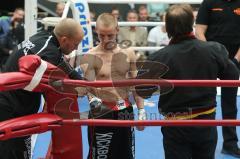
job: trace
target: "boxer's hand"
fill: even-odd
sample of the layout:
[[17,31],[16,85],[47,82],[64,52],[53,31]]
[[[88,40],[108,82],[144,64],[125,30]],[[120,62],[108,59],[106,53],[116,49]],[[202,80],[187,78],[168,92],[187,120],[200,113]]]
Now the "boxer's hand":
[[[140,120],[146,120],[147,118],[146,112],[144,108],[140,108],[139,110],[138,108],[138,120],[142,121]],[[137,126],[137,130],[142,131],[146,128],[143,126]]]
[[100,106],[101,106],[102,102],[102,100],[96,97],[92,97],[89,102],[91,110],[92,109],[96,108]]

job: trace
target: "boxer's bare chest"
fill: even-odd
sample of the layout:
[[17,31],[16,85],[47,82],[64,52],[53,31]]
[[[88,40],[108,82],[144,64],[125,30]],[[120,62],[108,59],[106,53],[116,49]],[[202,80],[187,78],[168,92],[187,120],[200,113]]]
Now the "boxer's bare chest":
[[127,54],[123,53],[119,52],[121,53],[105,53],[98,55],[102,62],[101,63],[103,64],[98,64],[97,67],[97,78],[98,80],[117,79],[125,79],[128,72],[130,68],[130,65],[129,60]]

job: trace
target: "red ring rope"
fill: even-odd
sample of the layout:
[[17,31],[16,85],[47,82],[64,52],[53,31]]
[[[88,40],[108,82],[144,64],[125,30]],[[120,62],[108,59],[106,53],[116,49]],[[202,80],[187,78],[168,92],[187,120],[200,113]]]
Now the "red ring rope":
[[64,80],[60,82],[66,86],[77,86],[81,87],[81,86],[100,87],[124,87],[128,86],[147,85],[160,85],[162,86],[171,84],[175,86],[181,86],[190,87],[194,86],[201,87],[214,87],[218,86],[231,87],[235,87],[240,86],[240,80],[169,80],[163,79],[159,80],[145,79],[135,79],[116,81],[91,81],[93,82],[88,81],[76,80],[64,79]]
[[240,120],[149,120],[141,121],[121,120],[116,120],[96,119],[82,120],[78,120],[74,119],[76,120],[63,120],[63,125],[79,126],[83,125],[96,126],[119,126],[123,127],[132,126],[240,126]]

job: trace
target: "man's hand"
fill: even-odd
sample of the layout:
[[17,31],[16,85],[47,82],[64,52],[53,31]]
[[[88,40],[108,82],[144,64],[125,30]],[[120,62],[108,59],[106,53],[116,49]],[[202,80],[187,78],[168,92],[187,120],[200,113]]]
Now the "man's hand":
[[[138,120],[142,121],[140,120],[146,120],[147,118],[146,112],[144,108],[140,108],[139,110],[138,108]],[[142,131],[146,128],[143,126],[137,126],[137,130]]]

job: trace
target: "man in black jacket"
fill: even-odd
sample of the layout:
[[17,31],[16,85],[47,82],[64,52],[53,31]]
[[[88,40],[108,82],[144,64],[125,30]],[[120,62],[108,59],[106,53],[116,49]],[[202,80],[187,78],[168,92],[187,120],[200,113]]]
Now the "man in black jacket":
[[[18,64],[18,59],[23,56],[33,54],[40,56],[42,60],[44,60],[60,68],[73,79],[82,79],[80,75],[65,61],[64,56],[70,54],[73,50],[77,49],[79,44],[83,38],[84,34],[82,28],[79,23],[78,23],[72,19],[68,18],[58,23],[54,29],[53,33],[43,32],[38,33],[29,38],[31,39],[22,42],[18,47],[18,51],[12,54],[7,61],[6,66],[4,72],[15,72],[19,71]],[[34,92],[30,92],[20,89],[16,90],[4,92],[0,92],[0,121],[8,120],[9,119],[26,115],[37,113],[40,105],[41,94]],[[29,137],[24,137],[20,138],[17,138],[4,141],[0,141],[0,154],[1,158],[8,159],[29,159],[31,146]]]
[[[240,1],[236,0],[204,0],[201,5],[199,9],[196,21],[196,35],[198,39],[205,41],[215,41],[220,43],[225,46],[229,53],[228,57],[235,63],[237,67],[240,67],[239,63],[240,59],[240,6]],[[223,119],[237,119],[237,87],[232,88],[226,87],[221,87],[221,101],[222,115]],[[222,127],[222,131],[224,142],[223,141],[222,153],[230,154],[236,157],[240,158],[240,150],[238,146],[238,139],[236,131],[236,127]],[[238,80],[240,76],[236,76],[235,74],[230,73],[225,75],[224,79],[229,80]]]
[[[194,18],[192,10],[189,5],[172,5],[169,9],[166,15],[166,28],[168,35],[171,39],[170,44],[164,48],[151,55],[148,60],[150,60],[140,69],[148,71],[139,75],[138,78],[159,79],[159,77],[166,79],[211,80],[215,80],[224,76],[226,72],[232,71],[237,69],[235,65],[228,59],[227,52],[224,46],[216,42],[204,42],[196,39],[192,32],[193,28]],[[166,94],[161,94],[158,105],[160,113],[164,115],[165,119],[215,119],[216,101],[216,88],[210,87],[177,87],[162,93]],[[195,126],[191,127],[182,127],[162,127],[164,151],[165,150],[165,159],[187,159],[191,158],[196,159],[214,159],[215,150],[217,142],[217,132],[216,127],[199,127]],[[142,92],[140,88],[142,87],[137,87],[138,93],[144,97],[148,97],[153,93],[154,87],[146,87],[149,89]],[[164,65],[165,67],[165,72],[160,72],[161,68],[157,67],[156,62],[159,66]]]

